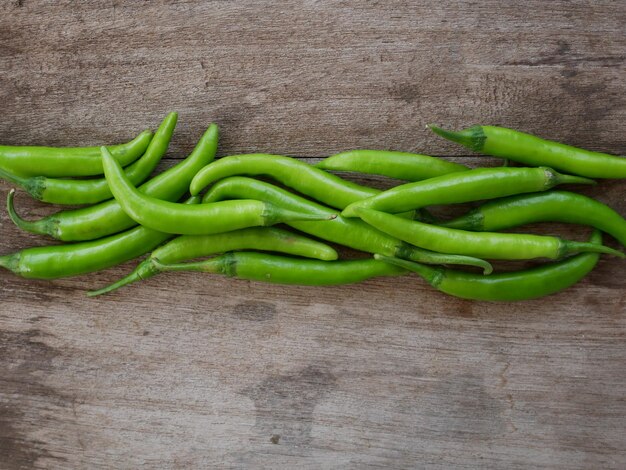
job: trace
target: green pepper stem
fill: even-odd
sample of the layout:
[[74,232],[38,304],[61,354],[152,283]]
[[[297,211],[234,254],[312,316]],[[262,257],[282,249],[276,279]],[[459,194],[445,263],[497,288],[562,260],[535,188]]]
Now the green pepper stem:
[[391,257],[375,253],[374,258],[409,270],[415,272],[427,281],[431,285],[436,288],[444,277],[444,272],[442,268],[434,268],[412,261],[405,260],[394,257]]
[[444,138],[460,144],[475,151],[480,152],[483,148],[486,137],[481,126],[474,126],[458,131],[451,131],[443,129],[430,123],[427,127],[428,128],[438,135]]
[[16,272],[19,260],[19,258],[17,258],[16,254],[8,254],[10,255],[6,255],[0,256],[0,267],[4,268],[13,272]]
[[9,172],[0,168],[0,178],[15,184],[21,187],[25,186],[28,179],[29,178],[24,178]]
[[579,242],[567,240],[562,240],[562,245],[559,251],[559,257],[563,257],[572,254],[583,252],[587,252],[609,254],[624,259],[626,255],[620,251],[600,244],[585,242]]
[[21,229],[28,232],[44,235],[49,233],[43,225],[38,221],[27,221],[21,218],[16,212],[14,208],[14,199],[15,189],[11,189],[8,194],[7,199],[7,210],[10,218],[15,225]]
[[562,174],[550,168],[552,174],[552,178],[554,185],[569,184],[577,184],[596,185],[597,183],[595,180],[579,176],[572,175],[566,174]]
[[87,292],[87,296],[92,297],[98,296],[107,293],[111,292],[131,283],[148,279],[156,275],[160,272],[154,265],[151,258],[148,258],[140,263],[133,271],[126,276],[111,284],[100,289]]
[[490,263],[482,259],[463,255],[448,254],[436,252],[420,248],[405,242],[401,242],[395,251],[394,255],[399,258],[409,260],[420,263],[433,265],[450,264],[472,266],[482,268],[485,275],[493,273],[493,268]]
[[477,267],[483,269],[483,274],[488,275],[492,273],[493,269],[492,265],[488,262],[479,258],[461,255],[445,254],[444,253],[430,252],[426,250],[420,250],[420,252],[415,250],[410,258],[412,261],[427,264],[449,264],[469,266]]
[[31,195],[34,199],[41,200],[46,187],[47,178],[42,176],[32,177],[22,177],[8,172],[4,170],[0,169],[0,179],[4,179],[15,184],[23,189]]

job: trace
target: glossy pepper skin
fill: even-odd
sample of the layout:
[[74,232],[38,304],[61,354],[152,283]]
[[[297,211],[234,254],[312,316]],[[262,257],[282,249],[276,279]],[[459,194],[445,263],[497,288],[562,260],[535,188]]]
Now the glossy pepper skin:
[[[99,175],[103,173],[100,155],[100,146],[88,147],[64,147],[16,146],[0,146],[0,169],[17,176],[41,176],[57,178],[68,177],[78,177]],[[108,147],[114,156],[122,166],[126,166],[139,158],[144,153],[152,138],[152,132],[146,129],[134,139],[124,144],[112,145]]]
[[[395,258],[391,258],[381,255],[375,255],[375,258],[415,272],[423,278],[432,286],[440,291],[453,296],[466,299],[486,301],[519,301],[539,298],[559,292],[575,284],[585,277],[596,265],[600,255],[592,252],[579,254],[558,262],[547,263],[530,269],[505,273],[498,273],[487,276],[482,276],[451,269],[437,268]],[[589,242],[600,244],[602,241],[601,232],[595,231]]]
[[541,258],[558,259],[579,252],[595,252],[611,254],[623,258],[625,254],[600,244],[570,241],[561,239],[557,237],[536,235],[492,232],[472,232],[427,224],[417,221],[411,221],[389,214],[369,209],[357,208],[357,214],[367,223],[390,235],[417,246],[434,251],[489,259],[522,260]]
[[205,187],[214,182],[230,176],[241,175],[262,175],[269,176],[282,184],[325,204],[335,208],[342,209],[351,203],[381,193],[377,189],[366,187],[344,180],[337,176],[326,172],[294,158],[279,155],[261,154],[247,154],[230,156],[222,158],[201,169],[190,184],[190,193],[194,195],[199,194]]
[[290,284],[314,286],[337,285],[355,283],[379,276],[395,276],[406,274],[406,270],[400,267],[371,258],[359,260],[339,261],[324,261],[290,258],[266,254],[247,252],[232,252],[204,261],[193,263],[171,264],[164,264],[155,259],[155,266],[161,271],[195,271],[219,274],[240,279],[281,284]]
[[403,180],[414,181],[419,181],[447,174],[470,170],[467,166],[425,155],[394,151],[372,150],[359,149],[344,152],[328,157],[314,166],[321,169],[336,171],[346,171],[380,175]]
[[129,182],[122,169],[106,148],[102,146],[103,165],[108,183],[114,196],[124,211],[134,220],[141,225],[164,232],[179,234],[196,235],[218,233],[256,226],[267,226],[292,220],[320,220],[335,218],[336,214],[328,216],[324,214],[308,214],[289,211],[262,201],[252,200],[223,201],[192,206],[165,201],[147,196],[142,193]]
[[542,191],[549,189],[558,184],[594,184],[593,180],[569,175],[563,175],[549,168],[517,168],[500,167],[496,168],[480,168],[458,173],[449,174],[427,180],[400,185],[383,192],[377,195],[351,204],[343,210],[342,215],[346,217],[356,217],[355,209],[359,207],[394,213],[415,209],[431,205],[452,204],[506,196],[523,193]]
[[[61,241],[82,241],[100,238],[125,230],[136,225],[135,221],[126,214],[116,200],[112,199],[97,205],[74,210],[61,211],[36,221],[26,221],[18,217],[13,208],[9,207],[11,219],[21,228],[32,233],[48,235]],[[188,186],[196,172],[214,159],[217,148],[219,134],[217,125],[211,124],[189,156],[184,160],[171,168],[156,176],[138,188],[144,194],[157,198],[169,201],[177,201],[186,193]]]
[[[34,198],[47,203],[66,205],[95,204],[113,198],[105,178],[93,179],[65,179],[49,178],[41,176],[31,177],[22,177],[5,172],[0,169],[0,177],[16,184],[26,191]],[[140,184],[150,175],[166,152],[177,121],[178,113],[170,113],[164,120],[155,134],[142,157],[124,169],[126,174],[132,184]]]
[[474,126],[457,132],[445,130],[433,125],[429,125],[431,130],[442,137],[460,144],[477,152],[493,156],[509,159],[530,166],[546,166],[569,173],[590,178],[626,178],[626,158],[582,149],[553,141],[543,139],[533,135],[507,128],[492,126]]
[[[286,223],[291,227],[324,240],[343,245],[354,249],[371,253],[381,253],[430,264],[456,264],[481,267],[486,275],[492,271],[491,265],[486,261],[470,257],[437,253],[409,245],[378,230],[357,219],[350,219],[339,216],[333,220],[315,221],[291,221]],[[307,212],[331,215],[335,212],[329,208],[308,200],[269,183],[246,177],[234,177],[225,178],[213,185],[203,198],[204,203],[233,199],[255,199],[269,202],[274,205],[296,212]]]
[[533,193],[513,196],[489,201],[466,214],[450,221],[438,224],[445,227],[474,231],[497,231],[537,222],[561,222],[579,224],[594,227],[612,236],[626,247],[626,219],[610,207],[598,201],[581,194],[565,191],[552,190],[541,193]]
[[[78,243],[28,248],[8,255],[0,256],[0,266],[7,269],[24,278],[47,279],[54,279],[79,275],[94,272],[112,267],[140,256],[152,250],[171,237],[172,235],[156,231],[143,227],[136,227],[125,232],[96,240],[92,240]],[[191,197],[186,204],[197,204],[201,199],[197,197]],[[8,196],[9,201],[14,195],[13,189]]]
[[327,245],[275,227],[255,227],[225,233],[206,235],[185,235],[177,237],[153,251],[149,257],[143,261],[128,275],[114,283],[101,289],[89,292],[89,297],[104,294],[134,282],[151,278],[160,272],[154,263],[155,259],[163,263],[174,263],[204,257],[215,254],[239,250],[255,250],[280,252],[297,256],[320,259],[327,261],[336,260],[338,256],[337,252]]

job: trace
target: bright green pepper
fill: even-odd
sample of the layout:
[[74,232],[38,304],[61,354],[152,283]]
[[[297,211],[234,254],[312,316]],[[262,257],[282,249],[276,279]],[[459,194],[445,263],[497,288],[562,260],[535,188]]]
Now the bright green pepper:
[[418,181],[452,173],[470,170],[467,166],[425,155],[394,151],[372,150],[352,150],[331,156],[314,165],[318,168],[326,170],[356,172],[360,173],[381,175],[393,178],[411,181]]
[[432,205],[451,204],[488,199],[522,193],[543,191],[559,184],[594,184],[593,180],[575,176],[560,174],[549,168],[517,168],[500,167],[496,168],[479,168],[468,171],[448,174],[422,181],[404,184],[390,189],[370,198],[355,202],[351,204],[343,210],[342,215],[346,217],[356,217],[356,207],[369,208],[382,211],[396,213]]
[[[88,147],[52,147],[30,146],[0,146],[0,169],[17,176],[77,177],[98,175],[103,173],[100,155],[100,146]],[[126,166],[139,158],[144,153],[152,138],[152,132],[146,129],[131,141],[124,144],[108,146],[111,152],[122,166]]]
[[213,254],[245,249],[252,249],[264,251],[276,251],[303,257],[314,258],[329,261],[337,259],[338,255],[334,249],[324,244],[290,232],[273,227],[254,227],[225,233],[205,235],[184,235],[176,238],[152,252],[149,258],[143,261],[128,275],[116,282],[99,290],[88,292],[89,297],[103,294],[140,280],[146,280],[160,273],[159,269],[154,265],[154,260],[158,260],[163,263],[173,263],[208,256]]
[[[95,204],[112,198],[106,179],[58,179],[41,176],[31,177],[22,177],[5,172],[0,169],[0,177],[16,184],[25,190],[34,198],[48,203],[73,205],[90,204]],[[177,120],[177,113],[170,113],[164,120],[155,134],[142,157],[125,169],[126,175],[133,184],[140,184],[148,177],[165,154],[172,136]]]
[[445,130],[430,124],[430,129],[439,135],[480,153],[504,158],[531,166],[546,166],[577,175],[593,178],[626,178],[626,158],[586,150],[537,137],[529,134],[506,128],[493,126],[475,126],[456,132]]
[[[25,221],[16,214],[13,207],[9,205],[9,214],[14,223],[21,228],[27,231],[38,234],[45,234],[64,241],[81,241],[99,238],[122,231],[133,226],[137,223],[126,214],[115,199],[97,205],[74,210],[61,211],[36,221]],[[211,124],[192,152],[186,159],[140,186],[139,190],[145,194],[157,198],[169,201],[179,200],[185,193],[193,177],[199,169],[203,167],[214,158],[217,148],[219,134],[217,125]]]
[[[378,230],[357,219],[350,219],[339,216],[335,219],[320,221],[291,221],[287,223],[291,227],[324,240],[343,245],[354,249],[371,253],[381,253],[430,264],[457,264],[481,267],[486,275],[492,271],[491,265],[483,260],[470,257],[437,253],[409,245]],[[202,202],[213,202],[232,199],[255,199],[269,202],[274,205],[296,212],[325,214],[329,216],[335,214],[333,210],[301,197],[269,183],[245,177],[231,177],[218,181],[205,195]]]
[[162,200],[147,196],[134,187],[128,180],[122,169],[106,148],[102,146],[103,163],[106,179],[115,198],[126,213],[139,224],[160,231],[169,233],[194,235],[220,233],[255,226],[267,226],[289,221],[306,220],[322,220],[335,218],[336,214],[327,215],[323,213],[307,213],[293,212],[259,200],[247,200],[225,201],[191,206]]
[[611,254],[622,258],[626,257],[623,253],[600,244],[571,241],[549,236],[522,234],[490,232],[473,232],[454,229],[408,220],[386,213],[364,208],[356,208],[357,213],[361,219],[376,228],[399,239],[419,247],[439,252],[489,259],[522,260],[541,258],[558,259],[579,252],[594,252]]
[[381,276],[397,276],[407,273],[405,269],[371,258],[358,260],[340,261],[324,261],[290,258],[266,254],[243,252],[228,253],[202,262],[175,264],[164,264],[154,259],[154,266],[160,271],[194,271],[220,274],[241,279],[272,283],[316,286],[350,284]]
[[[456,270],[432,267],[409,261],[378,255],[374,255],[377,259],[386,261],[400,267],[416,272],[432,286],[440,291],[459,298],[487,301],[515,301],[528,300],[543,297],[558,292],[575,284],[587,275],[597,264],[599,257],[599,253],[582,253],[559,262],[547,263],[543,265],[525,270],[483,276]],[[595,230],[589,242],[600,244],[602,240],[601,233]]]
[[[101,270],[117,265],[147,253],[174,235],[160,232],[143,227],[136,227],[127,231],[104,238],[76,243],[59,245],[28,248],[15,253],[0,256],[0,266],[7,269],[24,278],[49,279],[54,279],[84,274]],[[186,204],[195,204],[199,202],[199,197],[191,197]],[[14,189],[8,194],[8,204],[13,197]]]
[[602,203],[586,196],[572,192],[551,190],[546,192],[518,195],[487,202],[461,217],[439,224],[444,227],[475,231],[497,231],[536,222],[560,222],[580,224],[594,227],[611,235],[619,241],[622,245],[626,247],[626,220],[619,213]]

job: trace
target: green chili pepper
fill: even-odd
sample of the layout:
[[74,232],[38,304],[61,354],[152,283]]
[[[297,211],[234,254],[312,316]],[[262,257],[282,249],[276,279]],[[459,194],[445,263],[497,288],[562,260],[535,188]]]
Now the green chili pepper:
[[[16,146],[0,146],[0,168],[11,174],[21,176],[71,177],[76,176],[80,177],[98,175],[103,173],[99,147],[64,147]],[[114,145],[108,147],[122,166],[126,166],[139,158],[144,153],[152,138],[152,132],[146,129],[134,139],[124,144]]]
[[106,148],[102,146],[103,166],[108,183],[115,198],[126,213],[139,224],[162,232],[193,235],[220,233],[255,226],[267,226],[289,221],[306,220],[320,220],[334,218],[336,214],[329,216],[325,214],[293,212],[265,202],[254,200],[225,201],[195,206],[184,205],[162,200],[147,196],[134,187],[128,180],[122,169]]
[[[225,157],[208,165],[199,172],[192,182],[190,191],[194,194],[198,194],[203,188],[212,182],[234,175],[242,174],[253,175],[267,175],[287,186],[326,204],[336,208],[342,209],[352,202],[379,194],[380,190],[352,183],[293,158],[278,155],[258,154],[248,154]],[[418,216],[415,211],[408,211],[397,215],[404,217],[411,218]]]
[[[373,253],[377,252],[430,264],[457,264],[481,267],[486,275],[492,271],[491,265],[486,261],[470,257],[437,253],[411,246],[376,229],[359,220],[343,218],[339,215],[336,219],[323,221],[289,221],[288,225],[305,233],[358,250]],[[210,203],[232,199],[254,199],[264,201],[294,212],[323,214],[329,216],[334,214],[333,210],[308,200],[268,183],[245,177],[229,177],[213,185],[203,198],[203,203]]]
[[491,201],[480,206],[461,217],[439,224],[444,227],[474,231],[497,231],[536,222],[560,222],[580,224],[594,227],[609,234],[619,241],[622,245],[626,247],[626,219],[605,204],[583,195],[566,191],[559,191],[554,190],[546,192],[518,195]]
[[[382,260],[417,273],[431,285],[440,291],[460,298],[487,301],[518,301],[538,298],[558,292],[575,284],[587,275],[597,264],[599,257],[599,253],[583,253],[558,262],[549,263],[526,270],[482,276],[466,272],[449,269],[435,268],[409,261],[375,254],[376,259]],[[602,239],[600,231],[594,231],[589,243],[601,243]]]
[[[0,177],[12,182],[24,189],[33,197],[44,202],[56,204],[94,204],[112,198],[106,179],[73,180],[69,179],[53,179],[42,176],[30,177],[22,177],[10,174],[0,169]],[[156,167],[167,149],[177,121],[178,113],[170,113],[161,124],[141,158],[125,169],[126,175],[133,184],[138,184],[144,181]]]
[[388,212],[401,212],[431,205],[459,203],[506,196],[521,193],[543,191],[559,184],[595,184],[593,180],[575,176],[561,174],[549,168],[518,168],[498,167],[496,168],[480,168],[458,173],[449,174],[427,180],[400,185],[383,192],[376,196],[353,203],[343,210],[342,215],[348,217],[356,217],[356,207],[363,207]]
[[[75,210],[61,211],[36,221],[24,221],[16,213],[11,204],[9,208],[9,214],[14,223],[21,228],[32,233],[48,235],[63,241],[81,241],[99,238],[128,229],[137,224],[123,210],[115,199],[96,205]],[[183,161],[145,183],[138,189],[146,195],[165,200],[172,201],[179,200],[186,192],[190,182],[197,171],[213,159],[216,153],[219,133],[217,125],[211,124],[199,141],[192,153]]]
[[407,273],[405,269],[371,258],[359,260],[339,261],[322,261],[290,258],[265,254],[246,252],[232,252],[205,261],[179,264],[162,264],[157,258],[153,262],[156,268],[161,272],[166,271],[195,271],[220,274],[241,279],[273,283],[319,286],[326,285],[336,285],[354,283],[380,276],[395,276]]
[[[25,278],[52,279],[79,275],[97,271],[117,265],[147,253],[174,235],[156,231],[143,227],[136,227],[130,230],[101,239],[71,244],[28,248],[12,254],[0,256],[0,266],[9,270],[16,274]],[[186,204],[195,204],[200,201],[198,197],[191,197]],[[9,205],[14,195],[14,190],[10,190],[8,198]]]
[[425,155],[393,151],[371,150],[353,150],[331,156],[315,165],[318,168],[326,170],[358,172],[360,173],[381,175],[393,178],[411,181],[418,181],[452,173],[470,170],[466,166],[441,159]]
[[136,281],[148,279],[160,273],[154,263],[155,258],[164,263],[174,263],[207,256],[214,254],[246,249],[281,252],[304,257],[315,258],[328,261],[336,260],[338,256],[336,251],[327,245],[290,232],[273,227],[254,227],[220,234],[202,235],[186,235],[180,236],[153,251],[150,257],[140,263],[129,275],[110,285],[99,290],[88,292],[88,296],[96,296],[109,292]]
[[330,206],[341,209],[351,203],[381,193],[378,190],[349,182],[294,158],[276,155],[260,154],[249,154],[224,157],[203,168],[193,179],[190,186],[191,194],[196,195],[205,187],[212,182],[234,175],[264,175],[269,176],[283,184]]
[[448,131],[430,124],[431,131],[441,136],[478,152],[493,156],[505,158],[531,166],[547,166],[570,173],[591,178],[626,178],[626,158],[590,151],[548,140],[507,128],[491,126],[474,126],[458,132]]
[[416,221],[411,221],[386,213],[364,208],[356,208],[357,213],[362,220],[388,234],[419,247],[439,252],[457,254],[489,259],[522,260],[538,258],[558,259],[579,252],[594,252],[612,254],[621,258],[626,257],[623,253],[605,246],[593,243],[579,242],[561,239],[557,237],[523,234],[484,232],[472,232],[431,225]]

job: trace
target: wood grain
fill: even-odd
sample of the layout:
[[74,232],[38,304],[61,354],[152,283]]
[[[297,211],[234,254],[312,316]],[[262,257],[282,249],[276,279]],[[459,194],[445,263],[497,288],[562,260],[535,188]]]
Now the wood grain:
[[[429,468],[624,468],[626,464],[626,345],[625,263],[606,257],[588,278],[563,293],[518,305],[462,301],[436,292],[416,277],[373,280],[354,286],[316,288],[276,286],[191,274],[163,275],[101,298],[87,299],[83,293],[128,273],[133,263],[90,275],[49,282],[25,280],[0,272],[0,468]],[[0,5],[0,142],[7,144],[85,145],[122,141],[157,123],[170,110],[180,111],[179,125],[163,168],[184,157],[211,120],[221,124],[220,155],[260,151],[295,155],[309,160],[346,149],[364,147],[419,151],[471,164],[493,164],[429,134],[423,127],[428,121],[458,127],[478,122],[512,127],[584,147],[625,154],[626,10],[621,1],[477,2],[392,1],[388,2],[307,1],[212,2],[57,2],[1,0]],[[51,241],[19,232],[0,211],[0,253]],[[626,213],[623,181],[608,181],[583,191]],[[18,194],[17,205],[25,217],[37,217],[54,210]],[[581,239],[589,233],[579,227],[532,227]],[[382,188],[390,183],[378,178],[347,176]],[[0,181],[0,201],[10,187]]]

